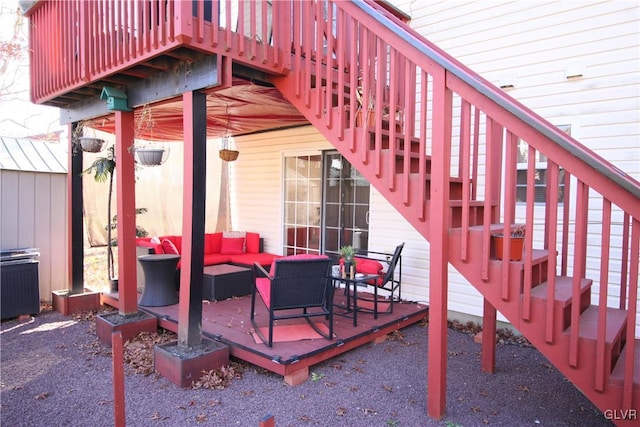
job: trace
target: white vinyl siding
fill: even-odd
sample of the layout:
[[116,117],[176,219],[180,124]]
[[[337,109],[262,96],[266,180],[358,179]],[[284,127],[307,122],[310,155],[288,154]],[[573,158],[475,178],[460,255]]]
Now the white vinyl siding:
[[278,254],[282,254],[283,240],[282,230],[283,218],[283,159],[285,155],[320,154],[322,150],[333,148],[314,127],[306,126],[290,129],[238,137],[235,138],[240,154],[238,160],[230,163],[229,173],[231,190],[230,195],[232,229],[259,232],[264,239],[265,251]]

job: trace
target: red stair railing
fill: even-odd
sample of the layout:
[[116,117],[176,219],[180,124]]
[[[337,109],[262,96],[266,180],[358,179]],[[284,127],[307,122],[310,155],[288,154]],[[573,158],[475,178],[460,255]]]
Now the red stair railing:
[[[294,5],[292,73],[296,83],[287,88],[285,78],[275,79],[277,85],[307,117],[433,245],[433,232],[449,228],[444,203],[449,203],[449,188],[459,179],[462,187],[460,198],[462,240],[460,258],[448,260],[455,266],[470,259],[472,231],[479,231],[470,208],[482,199],[481,242],[481,278],[486,284],[467,278],[486,295],[493,282],[500,283],[499,298],[491,301],[515,324],[528,320],[532,309],[531,289],[543,281],[548,281],[546,315],[542,342],[555,343],[563,331],[555,326],[554,301],[558,276],[573,276],[572,309],[569,328],[571,346],[565,362],[574,367],[579,359],[580,286],[584,278],[593,279],[600,296],[591,300],[599,309],[594,390],[601,390],[612,367],[604,365],[605,336],[608,306],[627,309],[626,341],[632,343],[636,339],[638,268],[638,245],[640,229],[640,184],[632,178],[461,64],[371,1],[337,2],[314,1]],[[524,289],[515,288],[509,279],[511,263],[503,262],[500,281],[491,276],[494,257],[491,236],[498,229],[507,232],[514,221],[526,224],[526,238],[523,262]],[[545,204],[536,204],[537,153],[547,158],[547,182]],[[624,380],[626,405],[632,400],[634,346],[628,344]],[[355,115],[371,105],[375,119],[371,125],[356,125]],[[519,169],[527,178],[525,201],[515,192]],[[546,259],[546,271],[534,270],[540,257]],[[415,168],[411,158],[428,155],[430,163],[422,159]],[[599,258],[599,272],[587,269]],[[518,161],[518,149],[523,149],[524,164]],[[508,236],[505,245],[512,245]]]

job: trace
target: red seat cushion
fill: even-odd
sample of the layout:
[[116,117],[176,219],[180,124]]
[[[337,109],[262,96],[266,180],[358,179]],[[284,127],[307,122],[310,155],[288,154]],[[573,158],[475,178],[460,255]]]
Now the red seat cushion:
[[228,257],[230,262],[234,264],[246,265],[252,267],[256,262],[262,266],[267,267],[271,265],[273,260],[281,257],[275,254],[265,253],[243,253],[245,254],[229,255]]
[[255,279],[256,281],[256,287],[264,302],[267,307],[270,307],[270,279],[265,277],[259,277]]

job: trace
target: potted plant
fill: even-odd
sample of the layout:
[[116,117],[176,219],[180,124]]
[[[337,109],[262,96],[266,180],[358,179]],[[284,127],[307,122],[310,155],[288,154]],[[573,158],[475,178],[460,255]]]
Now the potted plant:
[[[510,232],[510,251],[508,259],[514,261],[519,261],[522,259],[525,235],[526,227],[524,224],[516,224],[511,227]],[[495,241],[496,259],[503,259],[507,258],[504,253],[504,237],[503,233],[493,233],[493,237]]]
[[[362,86],[358,86],[355,93],[357,102],[357,107],[355,115],[355,127],[375,127],[376,113],[376,105],[374,93],[374,88],[371,88],[365,99],[364,91]],[[390,125],[391,109],[389,105],[385,103],[382,103],[382,128],[388,130]],[[402,110],[397,107],[394,112],[395,116],[395,125],[396,131],[401,132],[402,130]]]
[[345,245],[347,246],[342,246],[340,250],[340,254],[342,258],[343,264],[342,276],[346,278],[347,274],[350,278],[353,278],[355,273],[355,250],[351,245]]
[[371,127],[375,126],[375,101],[373,95],[369,93],[366,100],[364,98],[364,92],[362,86],[358,86],[356,90],[356,98],[358,106],[356,111],[355,118],[355,123],[356,127],[363,127],[361,126]]

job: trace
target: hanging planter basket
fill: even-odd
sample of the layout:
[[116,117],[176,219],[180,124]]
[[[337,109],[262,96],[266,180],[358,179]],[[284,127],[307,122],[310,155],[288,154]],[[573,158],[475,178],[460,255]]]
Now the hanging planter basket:
[[165,158],[165,148],[153,148],[145,147],[143,148],[136,148],[136,157],[139,164],[145,166],[159,166],[164,162]]
[[225,149],[220,149],[219,151],[219,155],[222,160],[227,161],[234,161],[238,158],[239,154],[239,151],[235,150]]
[[96,153],[101,152],[105,144],[105,140],[100,138],[90,137],[79,137],[79,142],[81,147],[83,151],[92,153]]

